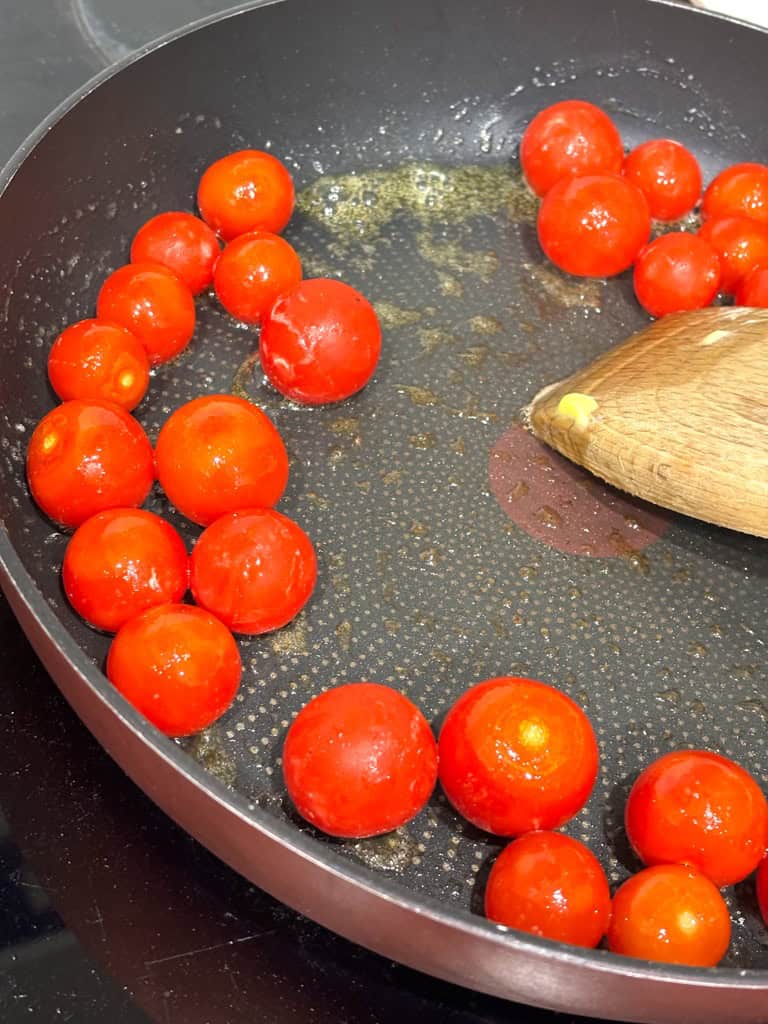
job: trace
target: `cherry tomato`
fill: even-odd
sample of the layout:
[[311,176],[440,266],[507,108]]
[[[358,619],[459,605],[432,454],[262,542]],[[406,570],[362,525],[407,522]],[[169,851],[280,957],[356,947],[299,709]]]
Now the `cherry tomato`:
[[529,124],[521,140],[520,157],[523,173],[529,186],[538,196],[544,196],[550,188],[563,178],[601,174],[619,174],[624,157],[620,135],[612,120],[604,111],[590,103],[579,100],[567,100],[556,103],[538,113]]
[[634,268],[634,288],[638,301],[651,316],[660,317],[673,312],[701,308],[709,305],[717,294],[721,275],[719,257],[709,243],[696,235],[684,232],[673,232],[655,239],[641,250]]
[[608,932],[608,947],[613,952],[641,959],[699,967],[717,966],[727,950],[730,940],[731,924],[727,906],[715,885],[704,876],[681,865],[663,865],[648,868],[631,877],[619,888],[614,897],[611,922]]
[[373,307],[358,291],[340,281],[316,278],[302,281],[294,290],[280,297],[264,318],[260,340],[260,357],[264,373],[275,388],[289,398],[301,403],[320,404],[340,401],[360,390],[373,375],[381,351],[381,328]]
[[608,883],[602,868],[593,853],[579,841],[557,832],[536,831],[525,834],[508,845],[497,858],[490,873],[485,893],[485,912],[489,919],[516,929],[554,940],[589,948],[595,948],[607,930],[611,914],[611,898]]
[[678,142],[668,139],[646,141],[631,151],[624,162],[623,175],[643,192],[648,203],[651,217],[661,221],[673,221],[687,214],[701,198],[702,176],[698,162],[693,154]]
[[242,668],[238,646],[228,629],[212,615],[202,609],[184,604],[166,604],[146,610],[123,625],[110,646],[106,668],[108,678],[127,700],[155,726],[168,736],[182,736],[194,733],[212,724],[230,707],[238,689]]
[[718,174],[708,187],[704,195],[702,210],[705,219],[732,216],[745,216],[768,225],[768,166],[757,163],[739,163],[728,168]]
[[172,360],[187,346],[193,335],[195,324],[195,309],[192,294],[185,284],[168,268],[155,263],[134,263],[118,268],[105,280],[97,299],[97,314],[99,318],[114,321],[129,329],[143,343],[152,366]]
[[684,863],[704,874],[720,888],[743,880],[755,869],[768,848],[768,804],[759,786],[750,774],[731,760],[708,751],[682,750],[664,755],[644,770],[633,785],[626,805],[625,820],[628,839],[644,864]]
[[39,422],[31,437],[27,455],[27,476],[32,497],[49,518],[66,527],[76,527],[95,514],[106,509],[142,505],[154,480],[153,454],[150,442],[138,422],[121,407],[113,403],[97,401],[72,400],[55,407]]
[[459,813],[481,829],[504,836],[515,836],[531,830],[556,828],[573,816],[587,801],[597,776],[598,750],[592,727],[583,711],[563,693],[543,683],[516,677],[500,677],[481,682],[462,695],[448,712],[439,738],[440,778],[447,797]]
[[424,807],[434,788],[437,775],[437,751],[434,736],[421,711],[404,696],[387,686],[366,682],[341,685],[314,697],[299,713],[287,733],[283,751],[283,771],[287,791],[300,815],[320,830],[340,838],[360,838],[384,834],[408,822]]
[[271,507],[280,499],[286,487],[288,476],[288,456],[279,433],[265,413],[248,401],[231,395],[209,395],[192,400],[175,411],[161,428],[156,444],[155,457],[158,479],[171,503],[186,517],[201,525],[207,525],[225,513],[248,507]]
[[95,319],[87,319],[68,326],[54,342],[48,360],[48,375],[52,387],[60,399],[101,399],[114,402],[129,411],[138,405],[146,393],[149,383],[149,361],[146,351],[140,341],[122,326]]
[[162,264],[174,273],[189,289],[194,296],[210,286],[213,279],[213,269],[220,252],[218,239],[213,231],[203,220],[187,212],[170,211],[159,214],[149,220],[139,229],[132,242],[130,256],[132,263],[151,263]]
[[731,216],[707,220],[699,231],[699,236],[707,241],[717,251],[721,264],[721,287],[725,292],[732,294],[747,274],[756,266],[768,264],[768,225],[745,217]]
[[756,266],[741,280],[736,290],[735,299],[735,304],[740,306],[759,307],[768,307],[768,266]]
[[223,157],[208,167],[201,178],[197,196],[198,206],[202,217],[219,236],[228,241],[243,233],[258,229],[279,233],[285,228],[293,211],[295,195],[292,179],[287,169],[277,158],[266,152],[254,150],[242,150]]
[[116,632],[124,623],[149,607],[180,601],[188,587],[189,561],[184,543],[173,527],[158,516],[141,509],[116,508],[99,513],[84,522],[70,540],[65,553],[62,571],[64,590],[75,611],[94,627],[109,632]]
[[768,856],[761,863],[757,873],[757,886],[756,884],[758,904],[764,922],[768,927]]
[[298,524],[272,509],[261,508],[239,511],[222,516],[203,531],[193,549],[191,559],[191,589],[196,602],[213,613],[236,634],[254,635],[279,629],[295,617],[310,598],[317,578],[317,560],[311,541]]
[[552,187],[546,195],[539,210],[537,226],[539,241],[547,257],[557,266],[570,274],[593,277],[606,277],[618,274],[630,267],[650,235],[651,225],[647,202],[637,186],[618,176],[603,175],[564,179]]
[[291,245],[278,235],[258,229],[239,236],[227,245],[217,263],[214,276],[214,287],[220,302],[232,316],[247,323],[259,323],[280,295],[295,288],[302,279],[302,269],[298,255]]

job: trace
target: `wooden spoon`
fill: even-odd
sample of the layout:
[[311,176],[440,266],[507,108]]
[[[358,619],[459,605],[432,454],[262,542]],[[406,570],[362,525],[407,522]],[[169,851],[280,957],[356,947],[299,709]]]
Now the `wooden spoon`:
[[768,309],[726,307],[674,314],[660,319],[565,380],[542,389],[525,412],[527,423],[538,438],[612,485],[658,505],[749,534],[768,538]]

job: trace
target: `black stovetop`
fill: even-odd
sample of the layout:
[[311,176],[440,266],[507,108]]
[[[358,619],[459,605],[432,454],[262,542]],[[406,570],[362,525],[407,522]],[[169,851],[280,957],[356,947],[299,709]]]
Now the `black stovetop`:
[[[164,816],[121,772],[78,721],[34,656],[4,600],[0,597],[0,631],[5,668],[0,706],[0,1022],[140,1024],[214,1024],[316,1022],[323,1024],[387,1024],[418,1019],[424,1024],[570,1024],[570,1018],[495,1001],[427,978],[352,945],[288,910],[221,864]],[[0,163],[4,161],[47,112],[94,73],[149,40],[192,19],[230,5],[211,0],[0,0]]]

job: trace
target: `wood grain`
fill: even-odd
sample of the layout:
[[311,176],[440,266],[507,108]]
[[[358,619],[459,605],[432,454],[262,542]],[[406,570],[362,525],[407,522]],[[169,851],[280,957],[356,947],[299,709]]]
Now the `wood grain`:
[[[675,314],[662,318],[566,380],[541,390],[526,411],[526,419],[535,436],[614,486],[656,504],[716,524],[761,537],[768,537],[768,309],[727,307]],[[594,397],[598,407],[580,422],[557,411],[561,397],[574,392]]]

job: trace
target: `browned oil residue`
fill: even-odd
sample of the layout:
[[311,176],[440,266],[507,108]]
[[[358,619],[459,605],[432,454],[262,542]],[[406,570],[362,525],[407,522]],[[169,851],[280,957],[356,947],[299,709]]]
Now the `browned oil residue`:
[[628,563],[634,571],[643,576],[648,576],[650,573],[650,562],[647,556],[628,543],[625,537],[619,531],[613,530],[609,536],[609,540],[617,555],[628,562]]
[[352,638],[352,626],[350,622],[346,620],[339,623],[336,628],[335,631],[336,636],[343,651],[347,652],[350,650]]
[[423,387],[402,385],[397,385],[396,389],[399,393],[406,394],[414,406],[424,406],[428,407],[437,405],[440,401],[439,396],[431,390]]
[[753,712],[758,715],[768,724],[768,705],[764,702],[757,699],[749,698],[736,703],[736,708],[743,711]]
[[427,450],[437,448],[437,439],[435,434],[430,432],[414,434],[409,436],[409,443],[415,448],[421,450]]
[[537,517],[542,524],[551,529],[556,529],[562,525],[562,517],[553,509],[550,506],[546,505],[540,508],[537,513]]
[[655,694],[656,698],[662,701],[675,704],[679,703],[680,697],[680,692],[676,689],[668,689],[670,690],[660,691]]
[[307,621],[304,615],[300,614],[288,625],[273,634],[270,639],[272,649],[275,654],[307,655],[309,649]]
[[359,418],[353,417],[340,417],[330,423],[329,428],[333,433],[343,435],[352,436],[356,436],[359,430],[360,422]]
[[233,786],[237,777],[237,769],[233,758],[225,747],[221,737],[213,730],[205,730],[191,738],[180,743],[184,750],[209,772],[229,787]]
[[346,849],[366,865],[374,869],[394,872],[401,871],[414,861],[419,862],[417,842],[401,829],[387,835],[346,843]]

